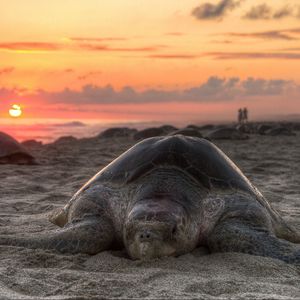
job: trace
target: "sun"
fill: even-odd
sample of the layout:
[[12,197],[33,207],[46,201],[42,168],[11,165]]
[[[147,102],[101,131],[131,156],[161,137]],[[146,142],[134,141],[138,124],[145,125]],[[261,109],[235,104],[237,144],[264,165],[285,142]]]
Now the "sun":
[[14,104],[9,110],[9,115],[12,117],[16,118],[21,116],[22,114],[22,110],[20,106],[16,104]]

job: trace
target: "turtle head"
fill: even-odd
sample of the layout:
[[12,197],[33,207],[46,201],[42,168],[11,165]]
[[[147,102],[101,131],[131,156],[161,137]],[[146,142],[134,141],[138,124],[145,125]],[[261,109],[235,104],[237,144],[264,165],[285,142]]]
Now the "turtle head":
[[159,197],[160,198],[146,199],[138,201],[130,210],[127,216],[127,220],[125,224],[123,233],[125,246],[130,256],[134,259],[148,260],[154,258],[166,256],[177,256],[187,252],[196,247],[198,234],[194,228],[193,223],[189,218],[187,213],[183,206],[171,199]]

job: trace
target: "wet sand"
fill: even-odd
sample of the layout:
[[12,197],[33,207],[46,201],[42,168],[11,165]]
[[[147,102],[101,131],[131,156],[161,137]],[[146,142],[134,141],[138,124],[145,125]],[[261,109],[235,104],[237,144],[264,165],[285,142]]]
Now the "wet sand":
[[[128,259],[124,251],[105,251],[94,256],[84,255],[65,255],[49,251],[0,246],[0,299],[109,299],[113,298],[176,299],[300,299],[300,268],[274,259],[234,253],[220,254],[209,254],[205,249],[199,248],[190,253],[177,258],[172,257],[153,260],[149,262],[133,261]],[[109,139],[86,139],[45,145],[30,149],[41,164],[37,166],[22,166],[0,165],[0,234],[19,235],[53,229],[57,228],[47,220],[47,214],[54,208],[64,205],[81,186],[104,166],[136,142],[127,138],[113,138]],[[215,142],[242,170],[286,220],[300,230],[300,132],[296,136],[276,137],[252,135],[249,140],[237,141],[221,141]]]

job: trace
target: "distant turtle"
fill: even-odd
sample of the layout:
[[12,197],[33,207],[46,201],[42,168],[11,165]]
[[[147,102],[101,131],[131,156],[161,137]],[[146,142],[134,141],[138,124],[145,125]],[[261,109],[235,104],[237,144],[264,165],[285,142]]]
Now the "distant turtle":
[[53,143],[57,145],[58,144],[67,144],[76,142],[79,140],[75,137],[70,135],[71,136],[62,136],[58,138],[58,139],[53,142]]
[[265,135],[267,131],[273,128],[273,126],[269,124],[259,124],[257,128],[257,133],[261,135]]
[[34,158],[19,142],[9,135],[3,132],[0,132],[0,164],[36,164],[36,162]]
[[235,128],[239,131],[243,133],[248,134],[252,133],[253,131],[252,125],[248,124],[238,124]]
[[171,125],[163,125],[159,127],[158,128],[158,129],[162,129],[164,134],[165,134],[165,135],[175,131],[179,129]]
[[207,125],[200,126],[199,129],[202,130],[211,130],[215,128],[215,125],[211,124],[205,124]]
[[242,140],[247,139],[250,137],[244,133],[241,132],[235,128],[231,127],[224,127],[222,128],[216,129],[213,131],[209,132],[206,136],[209,140],[230,139],[228,140]]
[[21,141],[21,145],[25,147],[26,148],[38,148],[44,145],[43,144],[41,141],[37,141],[33,139],[29,139],[31,140],[26,140],[22,142]]
[[293,122],[292,129],[296,131],[300,131],[300,122],[295,122],[294,124]]
[[300,248],[295,243],[300,243],[300,237],[278,214],[231,160],[217,147],[205,139],[178,136],[159,137],[147,139],[135,145],[98,173],[75,194],[64,208],[54,212],[50,217],[51,221],[63,228],[56,231],[37,233],[27,237],[0,236],[0,245],[25,246],[31,248],[55,249],[61,252],[94,254],[114,247],[125,248],[132,259],[149,259],[165,256],[177,256],[191,251],[198,246],[207,246],[211,252],[239,252],[276,258],[291,263],[300,263]]
[[266,135],[275,136],[280,136],[278,135],[283,136],[281,135],[290,136],[294,136],[296,135],[293,131],[288,128],[281,126],[277,126],[279,127],[272,128],[266,131],[265,133]]
[[166,134],[166,132],[165,128],[161,127],[151,127],[149,128],[148,128],[141,130],[134,134],[134,136],[133,136],[135,140],[139,140],[148,138],[152,137],[161,136]]
[[170,135],[177,135],[179,134],[192,137],[199,137],[199,138],[203,137],[200,131],[195,129],[189,128],[183,128],[171,133]]
[[105,130],[101,133],[100,133],[98,137],[103,138],[121,137],[128,137],[136,133],[137,131],[137,130],[133,128],[123,127],[112,127],[114,128],[109,128]]
[[186,128],[189,129],[200,130],[200,127],[196,125],[190,124],[191,125],[187,125]]

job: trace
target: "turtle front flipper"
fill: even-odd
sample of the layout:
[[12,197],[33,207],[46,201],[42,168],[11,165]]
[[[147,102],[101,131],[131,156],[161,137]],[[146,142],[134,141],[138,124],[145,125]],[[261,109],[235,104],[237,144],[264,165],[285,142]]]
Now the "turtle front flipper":
[[262,226],[253,224],[241,219],[235,218],[229,218],[219,223],[210,235],[208,239],[208,246],[211,252],[237,252],[251,254],[253,255],[269,257],[282,260],[288,263],[295,264],[300,264],[300,249],[299,245],[278,238],[267,229]]
[[89,217],[77,222],[69,223],[64,228],[54,231],[37,234],[33,234],[30,236],[19,237],[15,236],[0,236],[0,245],[18,246],[23,247],[36,249],[37,248],[55,250],[64,253],[78,253],[95,254],[109,248],[114,239],[114,234],[113,227],[109,220],[103,219],[96,217]]

